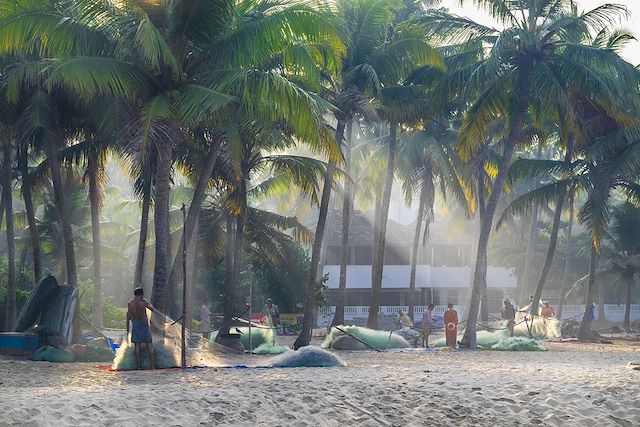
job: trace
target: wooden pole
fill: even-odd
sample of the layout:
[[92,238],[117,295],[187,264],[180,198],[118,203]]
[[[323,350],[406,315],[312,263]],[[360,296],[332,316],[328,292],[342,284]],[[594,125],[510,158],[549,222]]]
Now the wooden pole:
[[187,303],[186,299],[187,293],[187,286],[186,263],[187,248],[186,227],[185,228],[186,220],[186,205],[183,203],[181,208],[183,217],[183,232],[182,263],[183,276],[182,305],[182,316],[181,339],[181,368],[186,370],[186,319]]

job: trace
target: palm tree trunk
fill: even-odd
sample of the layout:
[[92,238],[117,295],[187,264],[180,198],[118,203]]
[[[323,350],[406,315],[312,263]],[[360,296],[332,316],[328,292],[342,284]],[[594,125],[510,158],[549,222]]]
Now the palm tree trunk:
[[142,204],[141,221],[139,231],[139,237],[136,261],[135,267],[133,288],[142,287],[145,254],[148,230],[149,214],[151,202],[151,183],[149,178],[144,184]]
[[[186,235],[187,242],[191,242],[198,219],[202,204],[206,196],[207,187],[217,160],[219,151],[217,143],[210,148],[205,161],[204,167],[199,175],[187,216],[185,224],[185,233],[182,235],[179,248],[185,243],[183,241]],[[169,280],[169,285],[174,285],[179,281],[182,273],[180,256],[176,256],[172,265],[171,274]]]
[[[333,180],[333,176],[336,168],[336,163],[330,159],[327,166],[319,210],[319,215],[315,233],[306,292],[304,311],[303,326],[301,331],[294,343],[294,349],[309,345],[314,317],[316,294],[318,267],[322,243],[324,236]],[[341,145],[344,138],[345,124],[344,120],[338,120],[336,128],[336,144]]]
[[413,242],[410,278],[409,287],[409,296],[408,309],[409,315],[413,321],[414,320],[415,292],[417,261],[420,239],[422,223],[424,219],[424,213],[426,202],[426,196],[427,192],[424,186],[421,189],[417,216]]
[[539,311],[538,310],[540,298],[550,269],[553,261],[557,244],[557,240],[561,217],[566,191],[562,190],[558,196],[556,202],[556,206],[553,219],[553,223],[545,260],[540,276],[533,298],[531,305],[530,312],[531,315],[537,315]]
[[591,329],[591,324],[592,322],[590,316],[594,299],[596,274],[598,256],[595,248],[592,244],[590,260],[590,267],[587,291],[585,298],[585,310],[578,332],[577,338],[581,340],[587,340],[589,341],[593,339],[593,335]]
[[353,120],[349,120],[346,125],[346,135],[344,148],[345,170],[346,175],[344,183],[344,188],[342,212],[341,247],[341,253],[338,297],[336,305],[335,314],[331,326],[344,324],[344,312],[346,292],[347,269],[349,254],[349,245],[348,247],[352,206],[353,202],[352,193],[351,168],[351,149]]
[[633,281],[633,277],[631,277],[630,280],[627,280],[625,286],[626,295],[625,302],[625,308],[623,324],[624,327],[627,328],[630,326],[630,318],[631,298]]
[[[525,301],[528,295],[532,294],[533,277],[532,270],[533,258],[535,242],[537,241],[538,233],[538,221],[539,203],[535,203],[531,216],[525,259],[520,296],[520,301]],[[542,142],[538,142],[538,149],[536,155],[536,159],[539,160],[542,155]],[[536,180],[535,187],[539,185],[540,180]]]
[[225,292],[223,300],[223,328],[220,329],[219,334],[228,334],[231,321],[233,318],[233,302],[235,298],[234,294],[235,290],[233,283],[234,277],[234,269],[235,263],[234,261],[236,236],[235,229],[235,224],[234,217],[227,211],[226,226],[226,234],[227,242],[225,250]]
[[[566,188],[563,188],[560,192],[557,197],[553,220],[552,228],[545,260],[535,291],[533,300],[531,304],[530,311],[531,315],[537,315],[539,311],[538,312],[539,303],[543,289],[555,255],[558,235],[563,207],[566,195]],[[567,146],[564,161],[567,165],[570,165],[573,152],[573,142],[571,136]]]
[[605,302],[605,298],[604,283],[602,280],[598,282],[598,319],[601,323],[602,322],[606,320],[604,308]]
[[49,136],[45,138],[45,148],[48,162],[52,178],[57,218],[61,227],[65,258],[66,276],[67,282],[73,286],[77,285],[77,279],[76,260],[73,235],[71,225],[69,221],[68,208],[63,184],[58,156],[58,144],[54,137]]
[[197,257],[199,226],[199,220],[196,219],[192,235],[187,248],[187,279],[184,283],[187,285],[186,294],[186,318],[185,323],[187,328],[191,328],[193,316],[193,290],[196,289],[197,267]]
[[372,294],[367,323],[367,327],[373,329],[377,329],[378,325],[378,314],[380,303],[380,296],[382,284],[382,279],[384,267],[384,256],[385,248],[386,230],[393,180],[397,138],[397,123],[391,121],[389,130],[388,149],[387,167],[380,209],[378,237],[378,241],[374,251],[372,263]]
[[566,239],[565,266],[560,292],[557,314],[557,319],[562,320],[562,315],[568,278],[571,267],[571,254],[572,234],[572,230],[574,218],[574,194],[572,191],[569,197],[569,220]]
[[4,170],[2,176],[2,185],[3,189],[2,193],[6,214],[6,230],[8,266],[7,271],[7,287],[5,324],[5,330],[12,331],[16,320],[16,279],[15,264],[16,260],[15,251],[14,221],[12,191],[12,180],[11,176],[12,164],[12,152],[11,139],[5,135],[5,140],[3,146]]
[[89,195],[91,215],[92,242],[93,256],[93,280],[94,286],[93,311],[92,315],[94,325],[98,328],[103,328],[103,303],[101,273],[101,250],[100,227],[100,191],[98,181],[98,175],[100,172],[100,166],[97,159],[90,156],[87,169],[89,184]]
[[[484,167],[487,155],[487,149],[481,151],[477,172],[478,192],[478,210],[479,224],[481,224],[486,211],[485,200],[485,171]],[[480,308],[480,319],[484,322],[488,322],[489,311],[488,306],[488,297],[486,289],[481,295]],[[474,243],[475,243],[477,232],[477,222],[474,221]],[[475,271],[471,271],[471,278],[474,278]],[[473,254],[474,258],[478,254]]]
[[25,209],[29,228],[29,233],[31,244],[33,260],[34,276],[36,284],[42,276],[42,266],[39,235],[35,215],[35,211],[33,203],[32,189],[33,183],[28,168],[28,144],[23,143],[20,149],[20,153],[19,160],[22,180],[21,189],[25,205]]
[[482,220],[477,252],[473,285],[467,318],[467,322],[464,335],[460,346],[471,348],[475,348],[476,329],[481,296],[486,290],[487,257],[488,243],[497,206],[502,193],[516,144],[520,140],[526,112],[530,97],[528,77],[527,71],[522,69],[518,87],[523,88],[519,92],[515,108],[514,116],[507,139],[504,144],[503,158],[488,201],[485,207],[485,214]]
[[152,294],[152,304],[161,312],[167,312],[168,302],[168,294],[167,290],[168,276],[167,272],[170,255],[169,202],[172,159],[171,158],[172,150],[170,144],[165,144],[159,148],[158,146],[154,203],[155,201],[154,218],[155,240],[155,259]]

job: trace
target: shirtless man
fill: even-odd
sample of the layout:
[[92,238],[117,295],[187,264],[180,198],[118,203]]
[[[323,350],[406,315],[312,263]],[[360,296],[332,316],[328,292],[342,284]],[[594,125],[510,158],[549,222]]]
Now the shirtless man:
[[135,353],[137,369],[141,369],[141,360],[140,349],[142,344],[146,344],[147,349],[150,362],[151,369],[154,369],[154,352],[151,332],[148,321],[146,310],[155,311],[153,306],[143,297],[143,288],[139,287],[134,290],[134,299],[128,302],[127,321],[127,335],[129,332],[129,323],[132,322],[131,335],[131,341],[135,346]]

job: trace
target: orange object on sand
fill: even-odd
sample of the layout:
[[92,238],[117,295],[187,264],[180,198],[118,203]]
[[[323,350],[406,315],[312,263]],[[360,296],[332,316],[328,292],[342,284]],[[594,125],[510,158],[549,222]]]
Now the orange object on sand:
[[458,314],[454,309],[450,309],[445,312],[444,317],[444,321],[446,333],[446,345],[455,348],[457,339],[457,334]]

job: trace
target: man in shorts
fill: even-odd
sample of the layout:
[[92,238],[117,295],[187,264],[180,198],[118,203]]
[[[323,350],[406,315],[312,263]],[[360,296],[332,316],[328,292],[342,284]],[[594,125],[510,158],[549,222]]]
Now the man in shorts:
[[428,343],[429,335],[431,334],[433,321],[432,316],[432,311],[435,306],[433,304],[429,304],[424,311],[423,314],[422,324],[421,328],[423,344],[424,348],[429,348]]
[[143,288],[139,287],[134,290],[134,298],[128,303],[127,320],[127,335],[129,332],[129,326],[131,321],[131,341],[135,346],[135,353],[137,369],[141,369],[141,360],[140,349],[142,344],[146,345],[147,350],[150,362],[151,369],[154,369],[154,352],[151,332],[147,316],[146,310],[155,311],[152,305],[143,297]]

